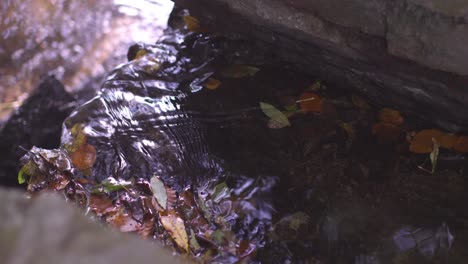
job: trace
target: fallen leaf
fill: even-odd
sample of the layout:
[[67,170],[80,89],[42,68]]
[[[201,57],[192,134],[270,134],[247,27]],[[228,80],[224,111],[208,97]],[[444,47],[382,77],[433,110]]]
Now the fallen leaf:
[[278,120],[270,119],[267,124],[268,128],[275,129],[279,129],[289,126],[287,123],[283,123],[276,121]]
[[384,108],[380,111],[379,115],[379,119],[381,122],[390,124],[399,125],[403,124],[404,120],[399,111],[388,108]]
[[188,252],[189,248],[188,240],[188,236],[185,227],[184,221],[173,212],[170,212],[167,216],[161,215],[160,218],[161,223],[165,229],[167,231],[178,246],[180,248]]
[[446,133],[437,138],[437,140],[441,148],[442,147],[448,149],[453,149],[456,143],[459,138],[459,136],[454,134]]
[[351,98],[351,102],[352,100],[353,105],[360,109],[367,110],[369,110],[371,108],[369,104],[365,101],[365,99],[361,97],[356,95],[352,95]]
[[316,92],[320,90],[321,90],[322,86],[321,81],[315,81],[315,82],[307,88],[310,90]]
[[203,28],[202,27],[199,20],[198,19],[194,17],[189,15],[185,15],[183,18],[186,26],[189,31],[197,33],[203,33],[207,31]]
[[151,217],[143,222],[143,224],[137,232],[140,236],[144,238],[148,238],[152,236],[153,234],[154,226],[155,222],[155,218],[153,217]]
[[225,69],[221,72],[221,75],[225,77],[237,78],[241,78],[253,76],[257,73],[260,69],[256,67],[245,65],[237,64],[229,67]]
[[218,80],[213,78],[209,78],[205,84],[204,87],[210,90],[214,90],[218,88],[219,88],[220,84],[221,86],[221,81]]
[[211,234],[211,239],[219,245],[223,244],[224,241],[226,236],[224,232],[221,230],[219,229],[215,231]]
[[139,49],[141,50],[138,50],[135,56],[134,60],[137,60],[142,58],[147,55],[147,51],[143,49]]
[[107,222],[117,228],[122,232],[133,232],[138,230],[141,229],[141,225],[134,219],[128,214],[123,211],[121,207],[120,210],[115,211],[114,213],[110,215],[106,218],[106,222]]
[[104,180],[100,183],[94,186],[91,191],[93,193],[110,193],[112,192],[121,190],[132,185],[133,184],[129,181],[121,180],[117,180],[113,177],[109,177]]
[[401,134],[401,129],[400,127],[393,124],[391,124],[379,122],[379,123],[374,124],[372,127],[372,134],[376,136],[379,143],[384,144],[396,143],[398,141]]
[[310,92],[305,92],[299,97],[301,98],[297,101],[300,105],[301,110],[305,112],[322,112],[323,110],[323,101],[322,97],[314,93]]
[[153,176],[150,180],[150,184],[153,192],[153,196],[154,196],[158,204],[165,210],[167,209],[167,202],[168,198],[165,185],[164,184],[160,179],[158,176]]
[[66,144],[65,145],[65,149],[70,153],[72,153],[76,151],[81,147],[87,143],[87,139],[86,135],[83,131],[83,125],[81,124],[75,124],[70,130],[71,137],[70,141]]
[[26,170],[25,166],[27,165],[24,165],[20,170],[17,177],[19,185],[20,184],[24,184],[26,181]]
[[432,169],[431,172],[434,173],[436,169],[439,153],[439,145],[436,139],[434,138],[432,138],[433,144],[433,149],[431,153],[430,154],[430,160],[432,165]]
[[278,126],[284,127],[291,126],[291,125],[287,117],[280,111],[270,104],[262,102],[260,102],[260,107],[263,112],[267,116],[272,120],[274,120],[274,122],[278,123]]
[[468,136],[460,136],[457,140],[453,147],[454,150],[461,153],[468,153]]
[[214,187],[213,192],[211,196],[211,198],[214,202],[218,202],[222,200],[222,199],[226,197],[230,194],[230,190],[227,185],[226,182],[221,182]]
[[70,157],[74,166],[79,170],[82,171],[92,168],[96,160],[96,150],[92,145],[88,144],[84,144],[75,151],[71,153],[70,152]]
[[420,154],[427,153],[431,153],[433,150],[433,143],[432,138],[439,139],[443,134],[444,133],[439,130],[435,129],[425,129],[427,130],[422,130],[416,133],[410,143],[410,150],[411,152]]
[[113,205],[112,200],[105,196],[99,195],[90,195],[89,200],[89,204],[88,206],[92,212],[94,212],[97,216],[101,216],[105,214],[116,210],[114,206]]
[[193,230],[191,228],[190,231],[190,246],[194,252],[198,252],[201,248],[200,244],[199,243],[196,238],[196,236]]

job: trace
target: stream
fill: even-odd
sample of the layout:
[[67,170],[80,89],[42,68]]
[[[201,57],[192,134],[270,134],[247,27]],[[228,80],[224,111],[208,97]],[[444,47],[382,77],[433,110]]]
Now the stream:
[[[175,10],[171,17],[169,25],[155,45],[153,39],[131,39],[140,44],[124,43],[130,49],[111,61],[122,63],[112,69],[105,66],[97,72],[107,72],[94,96],[77,108],[64,120],[60,146],[54,149],[31,148],[22,159],[19,180],[24,181],[31,193],[47,190],[62,192],[67,200],[86,210],[95,219],[106,223],[123,232],[133,232],[169,247],[177,254],[186,255],[202,263],[464,263],[468,260],[468,214],[466,210],[466,156],[460,147],[437,145],[437,168],[434,164],[434,148],[431,140],[429,152],[417,153],[414,146],[419,132],[433,127],[413,117],[368,102],[364,96],[321,83],[319,76],[310,76],[274,59],[270,47],[258,47],[258,43],[228,39],[218,34],[207,32],[199,21],[184,10]],[[81,90],[95,77],[88,75],[79,83],[73,69],[56,75],[70,91]],[[37,76],[27,77],[16,68],[7,67],[16,75],[14,83],[39,81]],[[57,60],[55,71],[68,64]],[[71,54],[60,55],[69,63]],[[1,85],[13,87],[3,80]],[[456,135],[458,143],[464,135]],[[128,7],[121,2],[119,8]]]

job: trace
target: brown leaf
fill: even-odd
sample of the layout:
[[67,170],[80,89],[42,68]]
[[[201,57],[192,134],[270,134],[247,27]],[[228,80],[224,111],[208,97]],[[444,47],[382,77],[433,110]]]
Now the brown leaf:
[[404,120],[399,111],[388,108],[383,108],[380,112],[379,114],[379,118],[381,122],[390,124],[399,125],[403,124]]
[[107,213],[108,213],[112,212],[117,210],[116,209],[113,204],[111,199],[105,196],[101,195],[95,195],[91,194],[89,198],[89,206],[90,210],[94,212],[96,215],[101,216]]
[[351,98],[351,100],[354,105],[355,106],[360,109],[367,110],[369,110],[371,108],[369,104],[367,103],[365,99],[361,97],[356,95],[352,95]]
[[372,134],[376,136],[379,143],[384,144],[396,143],[398,140],[401,134],[401,128],[393,124],[392,124],[380,122],[375,124],[372,127]]
[[96,160],[96,150],[92,145],[88,144],[84,144],[75,151],[70,154],[70,157],[74,166],[79,170],[82,171],[92,168]]
[[436,139],[436,140],[440,138],[443,134],[444,133],[439,130],[435,129],[425,129],[427,130],[422,130],[417,133],[416,134],[413,138],[410,143],[410,150],[411,152],[420,154],[427,153],[431,153],[433,150],[433,142],[432,138]]
[[304,92],[300,97],[299,103],[302,111],[307,112],[322,112],[323,110],[323,101],[322,97],[314,93],[310,92]]
[[201,25],[200,21],[196,18],[192,16],[188,15],[185,15],[183,19],[186,26],[189,31],[197,33],[204,33],[208,31],[203,27]]
[[141,229],[141,224],[140,224],[122,209],[120,209],[106,218],[106,221],[112,225],[117,228],[122,232],[133,232],[137,231]]
[[144,221],[142,226],[141,227],[137,232],[138,234],[144,238],[149,238],[153,235],[155,220],[155,218],[153,217]]
[[160,215],[160,219],[161,223],[166,230],[178,246],[180,248],[188,252],[189,248],[188,237],[185,227],[184,221],[179,217],[178,217],[176,213],[172,211],[167,215]]
[[221,86],[221,81],[218,80],[213,78],[209,78],[205,84],[204,87],[210,90],[214,90],[218,88],[219,88],[220,84]]
[[468,153],[468,136],[460,136],[457,140],[453,147],[454,150],[461,153]]
[[166,185],[167,202],[166,206],[167,210],[170,210],[174,208],[177,202],[177,196],[176,191],[171,188],[167,186]]
[[459,138],[459,136],[454,134],[446,133],[437,138],[437,140],[441,148],[442,147],[448,149],[450,149],[454,148],[455,145]]

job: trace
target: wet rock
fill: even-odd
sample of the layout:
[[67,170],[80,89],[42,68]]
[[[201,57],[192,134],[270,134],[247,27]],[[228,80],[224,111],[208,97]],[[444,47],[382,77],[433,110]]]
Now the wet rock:
[[52,76],[45,78],[39,86],[12,116],[0,132],[0,185],[15,186],[17,182],[16,176],[19,169],[19,158],[25,154],[27,150],[34,146],[51,149],[59,146],[62,122],[71,111],[75,105],[73,104],[74,98],[66,92],[62,84]]
[[322,79],[339,86],[356,90],[365,94],[377,103],[401,109],[406,113],[412,113],[452,130],[468,130],[468,111],[465,106],[468,102],[468,73],[467,68],[468,54],[464,44],[468,35],[468,26],[467,22],[468,6],[464,1],[450,1],[442,3],[435,1],[388,1],[384,0],[368,1],[315,1],[293,0],[270,1],[262,0],[250,1],[204,0],[196,2],[183,0],[175,0],[176,3],[188,8],[194,16],[198,17],[213,30],[237,38],[244,37],[257,44],[261,50],[272,49],[272,58],[281,64],[290,63],[301,70],[318,75]]
[[129,263],[175,263],[183,261],[171,256],[170,252],[148,242],[129,235],[122,234],[109,230],[87,218],[82,212],[74,208],[56,195],[45,193],[33,199],[27,199],[24,193],[14,190],[0,188],[0,214],[3,218],[0,222],[0,257],[3,263],[12,264],[35,263]]

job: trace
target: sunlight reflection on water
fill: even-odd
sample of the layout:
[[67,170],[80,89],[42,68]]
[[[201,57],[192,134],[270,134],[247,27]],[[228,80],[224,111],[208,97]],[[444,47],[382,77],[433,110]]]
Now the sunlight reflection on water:
[[98,89],[105,74],[121,62],[125,62],[127,49],[133,43],[137,42],[154,43],[161,35],[173,6],[171,0],[150,0],[134,1],[124,0],[82,1],[60,0],[35,0],[19,1],[7,0],[2,2],[0,9],[0,122],[5,121],[12,109],[18,106],[31,90],[38,85],[41,78],[48,74],[53,74],[64,83],[68,91],[79,91],[85,88],[92,90]]

